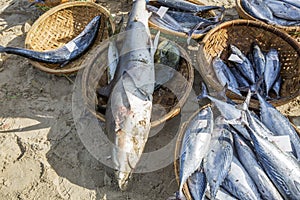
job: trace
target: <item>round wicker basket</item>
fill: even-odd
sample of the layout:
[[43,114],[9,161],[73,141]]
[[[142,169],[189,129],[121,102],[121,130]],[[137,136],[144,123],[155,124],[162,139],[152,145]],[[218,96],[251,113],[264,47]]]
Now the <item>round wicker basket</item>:
[[[92,2],[96,2],[96,0],[44,0],[44,2],[42,3],[35,3],[36,7],[44,11],[46,11],[58,5],[69,2],[79,1]],[[34,0],[28,0],[29,2],[33,3],[36,1]]]
[[[154,127],[174,117],[180,113],[182,107],[186,101],[191,91],[194,79],[194,70],[192,66],[191,61],[187,53],[184,49],[177,45],[178,49],[180,50],[181,56],[179,67],[178,71],[185,80],[182,82],[178,82],[174,77],[168,81],[176,87],[176,94],[171,90],[163,86],[154,92],[153,97],[153,105],[158,104],[166,111],[155,117],[152,116],[151,122],[151,126]],[[109,43],[108,41],[102,43],[100,48],[95,49],[86,59],[84,70],[82,76],[82,86],[83,100],[88,110],[101,121],[105,122],[105,109],[102,113],[98,108],[97,110],[97,104],[99,108],[99,106],[106,105],[107,99],[99,97],[96,93],[96,90],[100,87],[106,86],[108,81],[107,80],[107,51]],[[122,41],[117,40],[117,44],[122,44]]]
[[[180,184],[179,171],[180,167],[179,164],[180,152],[183,138],[186,131],[186,128],[190,121],[202,110],[212,105],[208,104],[200,108],[191,115],[189,119],[185,122],[183,124],[180,128],[176,142],[175,150],[174,155],[174,172],[179,187]],[[186,182],[183,187],[183,192],[186,198],[186,200],[193,200],[187,184]]]
[[[289,26],[273,25],[276,27],[281,29],[285,31],[298,41],[300,44],[300,26]],[[241,4],[241,0],[236,0],[236,8],[238,13],[241,18],[250,20],[254,20],[262,22],[262,21],[258,19],[246,12],[243,8]]]
[[[62,46],[77,36],[94,17],[98,15],[102,16],[98,35],[93,45],[90,49],[94,48],[98,44],[109,37],[108,32],[108,24],[114,31],[114,24],[109,11],[105,8],[95,3],[89,2],[70,2],[59,5],[46,12],[37,19],[32,26],[27,34],[25,41],[25,48],[31,49],[37,51],[53,50]],[[32,65],[45,72],[53,74],[71,74],[76,72],[82,67],[82,63],[90,50],[85,54],[73,61],[62,67],[56,64],[51,64],[33,61],[34,60],[29,60]]]
[[[178,32],[162,27],[160,27],[153,23],[149,20],[149,27],[150,27],[156,30],[160,30],[163,33],[171,35],[178,36],[183,38],[187,38],[188,37],[186,33]],[[205,34],[193,34],[191,38],[194,39],[198,39],[202,38]],[[198,0],[186,0],[192,3],[194,3],[200,5],[205,5],[205,4]],[[211,11],[205,14],[208,14],[210,17],[215,16],[216,16],[215,12]]]
[[[214,28],[205,36],[200,44],[200,49],[199,54],[197,57],[199,71],[207,85],[217,92],[223,89],[217,78],[211,64],[213,58],[221,53],[221,58],[226,61],[229,55],[228,46],[232,44],[238,47],[246,55],[250,51],[252,42],[256,42],[260,46],[263,51],[267,51],[271,48],[278,50],[281,64],[281,70],[280,74],[283,80],[279,99],[269,100],[269,102],[275,106],[282,105],[291,101],[300,94],[300,44],[296,42],[293,38],[283,31],[265,23],[251,20],[233,20],[221,24]],[[226,92],[228,96],[238,102],[242,102],[245,98],[240,97],[229,91]],[[252,98],[250,105],[253,108],[258,108],[258,101]]]

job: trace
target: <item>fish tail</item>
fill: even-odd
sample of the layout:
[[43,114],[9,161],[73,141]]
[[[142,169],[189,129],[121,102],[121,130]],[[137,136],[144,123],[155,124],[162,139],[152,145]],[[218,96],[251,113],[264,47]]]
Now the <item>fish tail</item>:
[[201,83],[202,87],[201,89],[201,93],[198,97],[197,95],[197,100],[201,100],[208,97],[208,93],[206,84],[203,82]]
[[0,53],[3,52],[5,52],[5,47],[0,45]]

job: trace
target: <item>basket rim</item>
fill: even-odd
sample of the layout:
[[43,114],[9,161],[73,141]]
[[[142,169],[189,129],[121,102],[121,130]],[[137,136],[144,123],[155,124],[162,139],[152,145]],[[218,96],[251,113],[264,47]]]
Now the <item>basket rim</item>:
[[[205,66],[210,66],[212,61],[208,61],[205,55],[204,47],[209,41],[213,34],[217,32],[222,29],[232,26],[249,26],[267,31],[273,33],[287,42],[298,54],[300,57],[300,44],[285,31],[273,26],[259,21],[253,20],[239,19],[228,21],[222,23],[209,31],[200,43],[200,49],[199,53],[200,55],[196,58],[199,63],[205,63]],[[283,105],[289,102],[295,98],[300,94],[300,89],[298,91],[291,95],[290,96],[272,100],[269,101],[272,105],[277,106]],[[215,90],[221,89],[222,86],[219,83],[204,77],[206,83],[208,84]],[[227,94],[232,97],[233,100],[239,103],[244,101],[245,97],[241,97],[228,90],[227,89]],[[250,103],[250,108],[257,108],[258,100],[252,99]],[[198,68],[200,72],[206,74],[203,68],[203,64],[198,64],[199,68]]]
[[[188,72],[189,79],[187,80],[187,84],[185,90],[185,92],[179,100],[172,108],[171,110],[160,118],[155,120],[156,121],[151,121],[151,126],[152,128],[157,126],[166,121],[176,116],[181,112],[181,108],[185,103],[189,96],[193,86],[194,80],[194,67],[193,67],[191,58],[188,56],[186,51],[178,44],[174,41],[170,41],[173,43],[178,47],[181,53],[184,52],[183,58],[186,59]],[[90,73],[92,73],[90,69],[92,65],[85,67],[83,72],[82,75],[82,83],[81,81],[82,87],[82,91],[85,104],[88,103],[87,100],[88,99],[85,92],[86,88],[85,83]],[[105,122],[105,117],[106,116],[101,113],[95,111],[88,108],[89,112],[90,112],[100,120],[100,121]],[[85,58],[87,59],[91,58],[92,61],[97,54],[94,52],[87,57]],[[165,39],[169,40],[169,39],[162,37],[159,38],[163,40]],[[101,70],[105,71],[102,66]],[[105,45],[105,40],[104,43]]]
[[[29,45],[32,33],[39,27],[42,22],[52,15],[62,10],[73,7],[78,7],[85,6],[97,8],[103,14],[108,18],[113,30],[115,30],[115,25],[113,21],[112,17],[109,11],[104,7],[100,5],[93,2],[73,1],[75,2],[66,2],[52,8],[44,13],[35,21],[26,35],[25,42],[25,47]],[[82,65],[70,68],[64,69],[53,69],[43,66],[40,62],[29,59],[28,59],[31,64],[37,68],[43,71],[53,74],[71,74],[76,72],[82,68]],[[86,54],[88,53],[87,51]]]
[[[188,38],[187,34],[182,32],[177,32],[166,28],[160,27],[153,23],[149,20],[148,22],[150,27],[156,30],[159,30],[164,33],[167,34],[173,35],[184,38]],[[187,1],[195,4],[202,5],[206,5],[205,3],[200,1],[201,0],[185,0]],[[194,39],[201,39],[206,33],[202,34],[192,34],[191,38]],[[216,15],[214,11],[212,10],[211,9],[210,13],[215,16]]]
[[[267,24],[268,23],[264,22],[261,20],[257,18],[256,18],[248,13],[242,6],[241,3],[242,0],[235,0],[236,2],[236,8],[239,15],[240,16],[243,18],[251,20],[253,20],[265,23]],[[300,26],[285,26],[276,24],[272,24],[272,25],[277,27],[281,29],[284,29],[286,31],[300,31]]]

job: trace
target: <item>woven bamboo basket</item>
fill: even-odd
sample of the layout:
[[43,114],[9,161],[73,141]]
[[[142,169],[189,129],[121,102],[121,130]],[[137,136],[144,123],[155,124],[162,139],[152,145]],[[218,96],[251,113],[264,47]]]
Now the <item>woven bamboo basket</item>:
[[[276,27],[281,29],[285,31],[289,34],[300,43],[300,26],[289,26],[273,25]],[[236,0],[236,8],[238,13],[241,18],[250,20],[254,20],[262,22],[264,21],[259,20],[261,19],[258,19],[246,12],[246,10],[244,10],[241,4],[241,0]]]
[[[160,27],[153,23],[149,20],[149,27],[150,27],[156,30],[160,30],[163,33],[171,35],[178,36],[183,38],[187,38],[188,37],[186,33],[179,32],[171,30],[166,28]],[[202,38],[205,34],[193,34],[192,37],[192,39],[198,39]],[[189,2],[194,3],[200,5],[205,5],[204,3],[198,0],[186,0]],[[215,12],[211,11],[207,12],[205,14],[210,17],[216,16]]]
[[[187,126],[189,122],[193,119],[193,117],[197,114],[203,109],[207,108],[208,106],[212,106],[209,104],[204,106],[199,109],[194,113],[191,116],[186,122],[184,122],[179,131],[178,136],[176,142],[175,150],[174,155],[174,170],[175,176],[179,187],[180,182],[179,175],[179,171],[180,167],[179,164],[180,152],[183,138],[186,131]],[[194,200],[189,190],[187,183],[185,183],[183,187],[183,192],[185,196],[186,200]],[[300,137],[300,132],[298,128],[291,122],[292,126],[294,127]]]
[[[269,51],[271,47],[279,51],[279,57],[281,64],[281,69],[280,74],[283,80],[279,99],[273,99],[268,102],[275,106],[282,105],[291,101],[300,94],[300,45],[293,38],[283,31],[272,26],[261,22],[250,20],[233,20],[221,24],[214,28],[205,36],[200,44],[199,56],[197,56],[199,71],[206,83],[212,89],[216,91],[222,90],[222,86],[219,82],[212,67],[212,59],[221,53],[221,59],[226,61],[229,56],[228,47],[231,43],[236,46],[246,55],[250,51],[252,42],[256,42],[260,46],[263,51]],[[227,91],[227,95],[234,100],[239,103],[245,99],[244,97],[240,97],[229,91]],[[250,103],[250,108],[258,108],[258,100],[252,99]]]
[[[56,6],[64,3],[77,1],[90,2],[96,2],[96,0],[46,0],[42,3],[35,3],[35,6],[40,9],[44,11],[46,11]],[[33,3],[36,1],[34,0],[28,0],[29,2]]]
[[[187,126],[190,121],[202,110],[206,108],[212,106],[209,104],[206,105],[200,108],[191,115],[189,119],[185,122],[184,122],[180,128],[176,142],[175,150],[174,155],[174,172],[179,187],[180,184],[179,171],[180,167],[179,164],[180,152],[183,138],[186,131]],[[187,183],[185,183],[183,187],[183,192],[186,198],[186,200],[193,200],[192,196],[189,190]]]
[[101,15],[101,23],[97,37],[92,47],[85,54],[62,67],[57,64],[51,64],[33,61],[34,60],[29,60],[31,64],[39,69],[48,73],[60,75],[63,74],[71,74],[75,73],[82,68],[82,63],[89,52],[92,49],[103,40],[109,38],[108,29],[109,25],[113,31],[114,29],[114,23],[108,10],[100,5],[90,2],[78,2],[70,2],[59,5],[46,12],[37,19],[32,26],[27,34],[25,41],[25,48],[31,49],[37,51],[42,51],[53,50],[62,46],[71,40],[79,34],[80,34],[87,24],[97,15]]
[[[177,83],[177,79],[174,78],[168,81],[176,85],[176,95],[170,90],[168,88],[162,87],[155,91],[153,95],[153,105],[159,104],[167,111],[154,118],[152,114],[151,126],[154,127],[174,117],[180,113],[182,107],[186,101],[191,91],[194,79],[194,73],[191,61],[186,51],[177,45],[181,53],[181,57],[178,71],[186,81]],[[105,122],[105,111],[101,112],[97,107],[97,105],[106,105],[107,99],[99,97],[95,91],[100,87],[107,86],[107,57],[108,41],[102,43],[100,48],[94,50],[86,59],[85,67],[82,76],[82,88],[83,100],[85,105],[89,111],[101,121]],[[117,40],[117,44],[122,44],[123,41]]]

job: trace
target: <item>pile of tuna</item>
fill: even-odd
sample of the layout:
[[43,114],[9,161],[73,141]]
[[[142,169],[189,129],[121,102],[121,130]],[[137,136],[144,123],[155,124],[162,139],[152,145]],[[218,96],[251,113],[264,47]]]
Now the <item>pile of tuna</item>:
[[[209,98],[214,106],[208,106],[197,113],[189,122],[185,131],[182,142],[179,163],[179,175],[180,179],[179,194],[179,199],[183,198],[183,187],[186,183],[193,199],[203,199],[205,195],[208,199],[246,199],[250,200],[261,199],[299,199],[300,191],[300,138],[288,119],[284,116],[274,107],[257,94],[260,104],[260,113],[258,115],[248,109],[248,104],[252,94],[249,90],[246,101],[241,105],[234,104],[230,99],[224,100],[220,100],[209,95],[205,94],[201,97]],[[287,138],[285,144],[276,143],[276,138]],[[213,112],[215,106],[218,112]]]
[[263,52],[257,44],[252,44],[252,50],[247,56],[242,53],[243,52],[234,45],[230,45],[231,54],[227,61],[223,60],[219,57],[215,57],[212,62],[212,66],[214,70],[219,83],[223,86],[227,85],[228,89],[234,93],[241,96],[249,89],[255,92],[259,92],[265,99],[280,98],[280,91],[281,87],[282,79],[280,75],[281,65],[278,52],[276,49],[271,49],[267,52]]
[[254,17],[270,24],[273,24],[285,26],[299,26],[300,24],[300,1],[298,0],[241,0],[241,5],[245,11]]
[[[189,37],[193,34],[203,34],[207,32],[221,22],[222,20],[225,8],[217,6],[207,6],[195,4],[187,1],[181,0],[159,0],[155,1],[150,1],[147,6],[148,11],[153,12],[149,20],[149,21],[158,26],[172,31],[186,33]],[[220,10],[219,15],[212,17],[205,16],[204,14],[211,10]]]

